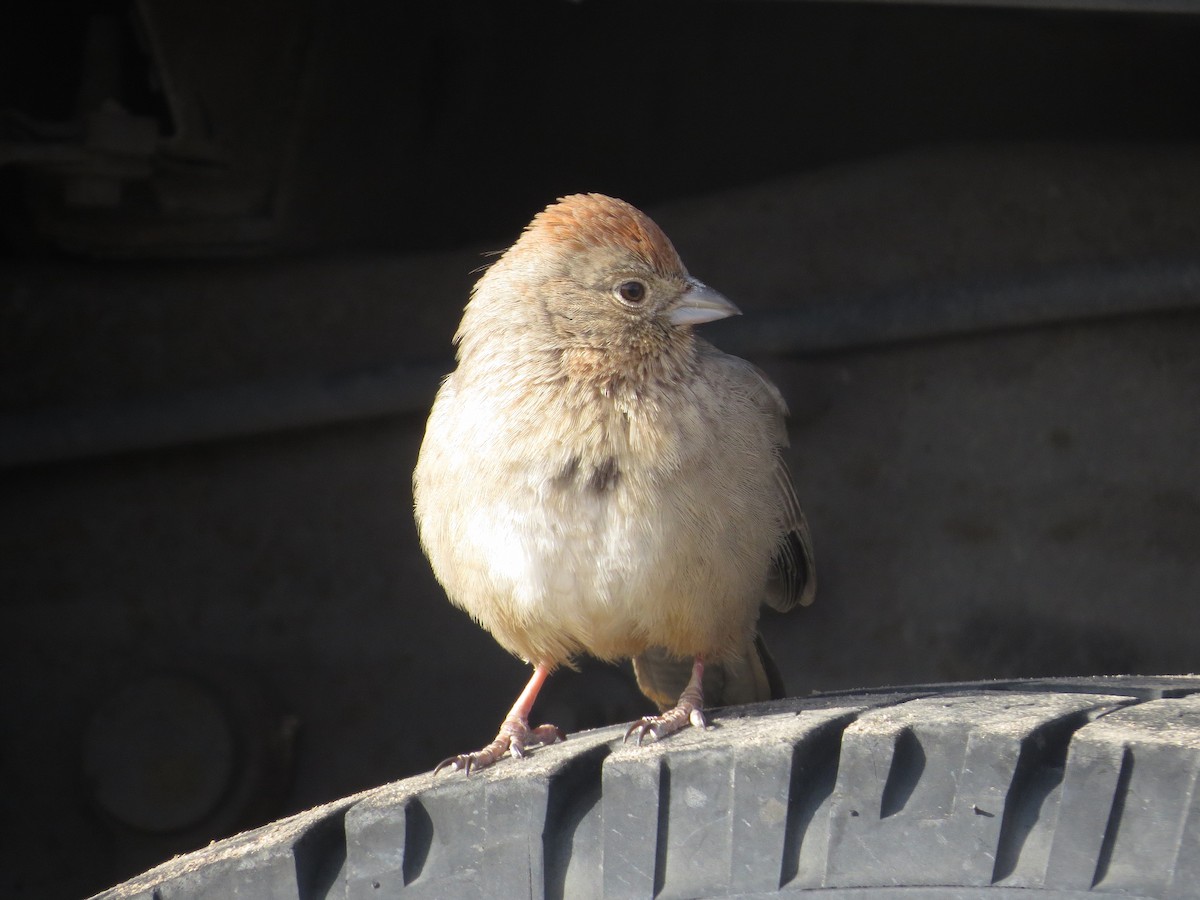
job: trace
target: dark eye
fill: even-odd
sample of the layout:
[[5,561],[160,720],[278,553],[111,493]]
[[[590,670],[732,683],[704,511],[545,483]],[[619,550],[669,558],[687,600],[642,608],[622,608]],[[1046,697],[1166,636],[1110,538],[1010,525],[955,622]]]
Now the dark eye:
[[639,305],[645,300],[646,294],[646,287],[641,281],[631,280],[622,283],[618,288],[618,294],[623,301],[632,305]]

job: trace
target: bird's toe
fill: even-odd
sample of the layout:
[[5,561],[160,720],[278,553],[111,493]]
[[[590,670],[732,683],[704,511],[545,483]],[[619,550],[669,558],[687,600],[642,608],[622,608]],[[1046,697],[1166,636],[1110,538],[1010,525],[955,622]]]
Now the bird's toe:
[[681,701],[678,705],[657,716],[647,716],[633,723],[626,732],[624,741],[628,742],[631,737],[636,737],[636,745],[641,746],[645,740],[657,741],[690,726],[702,728],[707,726],[707,721],[700,707],[690,702]]
[[438,764],[433,771],[435,775],[444,770],[462,771],[469,776],[472,772],[488,768],[507,755],[517,759],[526,757],[528,748],[553,744],[556,740],[565,741],[567,736],[555,725],[543,724],[531,729],[525,721],[509,717],[502,725],[496,737],[490,744],[478,751],[450,757]]

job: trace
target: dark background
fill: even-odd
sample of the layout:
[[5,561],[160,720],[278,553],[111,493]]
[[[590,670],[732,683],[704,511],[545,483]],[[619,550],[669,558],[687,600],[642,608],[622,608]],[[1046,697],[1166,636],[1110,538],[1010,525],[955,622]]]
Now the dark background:
[[[807,2],[446,4],[117,0],[36,4],[3,13],[0,49],[0,735],[4,794],[0,895],[77,898],[224,834],[418,771],[489,739],[528,673],[443,598],[415,542],[409,479],[436,379],[452,365],[450,338],[484,251],[503,249],[536,210],[564,192],[604,190],[646,208],[674,239],[690,270],[737,301],[745,318],[706,329],[716,343],[754,359],[777,379],[793,407],[791,465],[814,532],[820,577],[817,605],[762,624],[792,692],[882,684],[1044,675],[1196,671],[1200,543],[1200,19],[1172,13],[1179,4],[1064,3],[1053,9]],[[625,670],[593,665],[552,678],[536,714],[571,730],[634,717],[645,709]]]

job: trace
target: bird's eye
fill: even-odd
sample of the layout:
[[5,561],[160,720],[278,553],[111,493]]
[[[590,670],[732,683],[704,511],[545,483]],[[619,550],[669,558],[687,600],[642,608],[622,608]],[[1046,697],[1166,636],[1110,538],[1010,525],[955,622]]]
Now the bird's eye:
[[641,281],[631,280],[621,283],[618,289],[618,293],[621,299],[625,302],[632,305],[640,305],[646,299],[646,287]]

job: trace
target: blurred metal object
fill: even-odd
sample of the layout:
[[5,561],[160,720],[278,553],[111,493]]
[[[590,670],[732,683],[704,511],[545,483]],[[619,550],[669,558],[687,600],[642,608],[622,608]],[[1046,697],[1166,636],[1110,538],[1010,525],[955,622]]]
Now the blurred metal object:
[[126,825],[146,832],[165,833],[195,826],[216,811],[229,790],[236,767],[241,764],[235,725],[215,692],[199,680],[176,675],[156,675],[124,687],[102,704],[93,716],[84,741],[85,776],[96,804],[106,813]]
[[729,324],[731,352],[773,355],[817,353],[1072,322],[1200,308],[1200,260],[1141,261],[1056,266],[1040,271],[962,283],[915,285],[869,296],[832,298],[798,309],[739,319]]
[[41,121],[18,109],[0,110],[0,165],[18,167],[24,174],[24,193],[37,235],[58,247],[86,255],[128,257],[235,255],[261,248],[275,234],[280,177],[286,162],[311,22],[310,3],[257,3],[251,13],[235,2],[161,2],[136,0],[124,12],[92,14],[87,18],[74,114],[66,121]]
[[[1200,12],[1200,6],[1192,0],[921,0],[924,4],[933,6],[976,7],[1003,9],[1030,9],[1037,10],[1122,13],[1194,14]],[[886,3],[908,3],[912,0],[881,0]],[[877,0],[841,0],[841,2],[877,2]]]
[[231,833],[279,816],[284,795],[292,781],[298,720],[283,708],[258,671],[242,662],[190,659],[186,670],[149,670],[116,687],[92,712],[83,735],[81,765],[86,802],[98,813],[110,841],[112,858],[118,870],[135,871],[158,858],[205,843],[213,833]]
[[[860,297],[832,297],[782,312],[767,312],[730,322],[720,342],[733,352],[752,357],[818,354],[874,346],[1063,323],[1200,308],[1200,260],[1058,267],[1005,280],[937,285]],[[442,375],[453,367],[449,359],[442,363],[393,365],[364,371],[254,382],[145,399],[56,407],[0,414],[0,468],[202,443],[426,411]]]
[[415,412],[428,407],[440,379],[450,367],[449,362],[441,366],[398,365],[384,370],[344,374],[326,378],[308,377],[200,390],[148,400],[82,405],[70,408],[36,410],[26,414],[0,414],[0,468],[35,462],[50,462],[230,439]]

